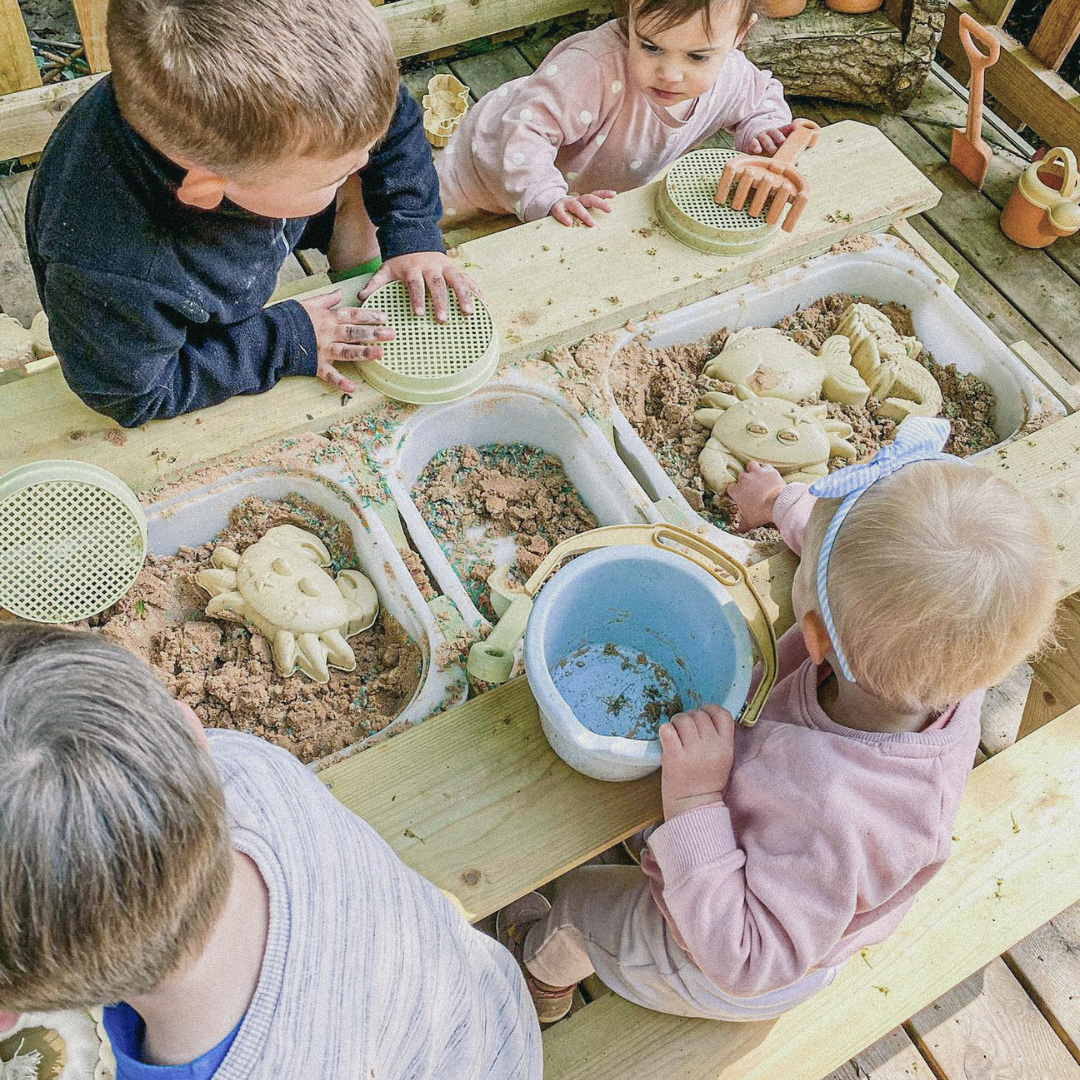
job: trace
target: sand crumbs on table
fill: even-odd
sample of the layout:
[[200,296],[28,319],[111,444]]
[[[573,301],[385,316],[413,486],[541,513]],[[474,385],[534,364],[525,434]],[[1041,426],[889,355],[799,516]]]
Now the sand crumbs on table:
[[495,541],[511,537],[515,548],[512,558],[498,560],[510,567],[511,579],[523,584],[553,547],[569,537],[596,527],[597,522],[566,475],[561,462],[556,456],[526,444],[496,444],[479,447],[463,445],[442,449],[428,464],[414,486],[412,496],[422,516],[477,607],[486,618],[495,620],[486,580],[496,565]]
[[206,618],[204,611],[209,596],[194,583],[197,571],[208,566],[213,546],[221,543],[241,552],[273,526],[290,523],[320,536],[332,555],[331,573],[359,565],[348,526],[296,495],[277,502],[250,497],[233,508],[229,523],[212,544],[180,548],[175,556],[150,556],[130,592],[117,604],[88,623],[148,662],[175,696],[191,705],[206,726],[252,733],[286,749],[308,764],[380,731],[395,719],[411,700],[419,684],[423,666],[422,651],[393,617],[382,610],[374,627],[348,640],[356,655],[356,668],[348,673],[331,669],[329,684],[321,685],[299,673],[284,679],[274,668],[269,642],[238,623]]

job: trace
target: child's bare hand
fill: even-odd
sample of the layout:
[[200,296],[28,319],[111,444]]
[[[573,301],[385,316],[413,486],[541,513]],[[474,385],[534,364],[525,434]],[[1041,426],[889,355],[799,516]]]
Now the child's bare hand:
[[352,307],[335,308],[344,295],[340,289],[299,302],[312,322],[318,347],[316,376],[343,393],[354,393],[355,383],[337,371],[335,365],[339,363],[382,359],[383,349],[373,343],[391,341],[396,332],[385,325],[387,321],[386,313]]
[[795,124],[788,124],[781,127],[769,129],[759,133],[748,145],[747,149],[750,154],[772,157],[783,144],[794,129]]
[[591,228],[596,223],[588,210],[595,209],[607,213],[611,212],[610,200],[617,194],[612,190],[604,189],[579,196],[566,196],[556,201],[549,210],[549,214],[565,226],[573,226],[575,217]]
[[727,486],[726,493],[735,503],[739,511],[739,531],[746,531],[772,522],[776,498],[785,487],[785,483],[780,474],[774,467],[750,461],[738,480]]
[[401,280],[407,288],[413,312],[417,316],[423,315],[425,310],[425,291],[431,294],[434,317],[439,322],[447,322],[449,309],[449,287],[455,292],[462,313],[467,317],[474,312],[473,295],[484,298],[474,281],[453,263],[445,253],[430,251],[401,255],[387,259],[358,295],[362,302],[379,287],[392,280]]
[[659,728],[659,736],[662,748],[662,799],[665,820],[670,820],[679,814],[720,800],[728,782],[734,755],[734,722],[730,713],[716,705],[707,705],[700,709],[678,714]]

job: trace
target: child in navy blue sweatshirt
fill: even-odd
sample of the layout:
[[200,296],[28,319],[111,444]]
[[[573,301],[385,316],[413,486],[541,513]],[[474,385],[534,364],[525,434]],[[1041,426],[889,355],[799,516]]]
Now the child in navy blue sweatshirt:
[[446,256],[438,224],[441,213],[437,181],[418,108],[398,81],[396,63],[384,25],[367,0],[111,0],[107,40],[113,70],[74,106],[48,142],[32,185],[26,215],[28,249],[53,343],[69,385],[90,407],[130,427],[269,388],[285,375],[317,376],[344,393],[356,389],[334,364],[379,358],[392,335],[382,313],[335,307],[341,293],[265,307],[284,259],[297,247],[327,250],[333,271],[384,260],[361,297],[392,277],[406,282],[418,315],[430,290],[436,317],[445,319],[451,287],[468,315],[473,284]]

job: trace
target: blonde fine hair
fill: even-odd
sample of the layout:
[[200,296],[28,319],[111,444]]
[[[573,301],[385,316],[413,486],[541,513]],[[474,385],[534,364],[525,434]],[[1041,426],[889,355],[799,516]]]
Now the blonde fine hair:
[[110,0],[106,31],[113,82],[120,112],[138,133],[161,151],[239,181],[261,178],[267,167],[290,157],[313,155],[330,161],[364,149],[384,136],[393,116],[398,86],[397,65],[384,23],[368,0]]
[[98,1005],[149,992],[203,945],[223,905],[231,879],[232,851],[221,787],[212,761],[163,685],[143,662],[95,634],[15,623],[0,627],[0,1010],[31,1011]]
[[[956,461],[914,463],[874,484],[858,499],[837,534],[828,568],[828,591],[837,633],[858,685],[899,708],[943,708],[974,692],[995,685],[1026,658],[1037,654],[1051,638],[1057,599],[1058,561],[1052,534],[1044,518],[1014,486],[977,467]],[[808,525],[804,556],[814,558],[838,501],[822,499],[815,508]]]

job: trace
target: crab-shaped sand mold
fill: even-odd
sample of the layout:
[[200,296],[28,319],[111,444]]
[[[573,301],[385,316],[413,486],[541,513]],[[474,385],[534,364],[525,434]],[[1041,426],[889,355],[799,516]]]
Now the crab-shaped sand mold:
[[815,355],[776,328],[746,328],[732,335],[720,353],[707,362],[703,371],[704,376],[734,384],[741,397],[760,396],[779,398],[795,403],[821,397],[834,402],[860,407],[866,404],[871,390],[852,364],[850,343],[845,336],[830,336]]
[[439,74],[433,75],[428,84],[428,93],[423,96],[422,101],[424,131],[429,143],[436,147],[445,147],[468,110],[468,88],[451,74]]
[[917,338],[899,335],[886,315],[870,305],[855,302],[844,313],[835,332],[850,340],[853,365],[868,386],[871,394],[882,403],[875,410],[876,415],[899,422],[909,416],[936,416],[941,412],[943,401],[940,388],[930,371],[916,359],[923,348]]
[[748,396],[741,390],[736,396],[715,391],[703,395],[702,402],[705,407],[695,411],[695,419],[712,432],[699,457],[699,468],[707,486],[719,495],[744,472],[747,462],[753,460],[775,467],[787,482],[811,482],[827,475],[829,458],[836,456],[854,460],[858,454],[850,439],[854,431],[849,424],[828,418],[825,404],[802,406],[779,398]]
[[214,549],[211,560],[214,568],[199,571],[195,581],[212,596],[205,610],[208,616],[246,622],[270,641],[278,674],[290,676],[298,669],[318,683],[329,682],[328,666],[350,672],[356,667],[355,656],[346,639],[372,627],[378,613],[378,598],[373,584],[358,570],[344,570],[335,579],[322,568],[330,565],[330,553],[317,537],[290,524],[270,528],[262,538],[239,554],[222,544]]

